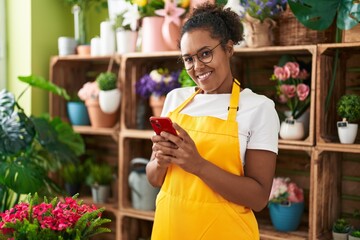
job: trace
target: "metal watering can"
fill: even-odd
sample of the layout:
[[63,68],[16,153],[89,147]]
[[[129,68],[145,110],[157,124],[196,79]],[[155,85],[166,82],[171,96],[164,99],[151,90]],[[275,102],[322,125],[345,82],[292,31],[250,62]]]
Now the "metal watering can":
[[148,182],[145,171],[146,165],[150,160],[143,158],[135,158],[130,161],[131,171],[128,177],[128,181],[131,192],[132,207],[136,209],[147,210],[155,210],[155,203],[156,197],[159,191],[159,188],[155,188]]

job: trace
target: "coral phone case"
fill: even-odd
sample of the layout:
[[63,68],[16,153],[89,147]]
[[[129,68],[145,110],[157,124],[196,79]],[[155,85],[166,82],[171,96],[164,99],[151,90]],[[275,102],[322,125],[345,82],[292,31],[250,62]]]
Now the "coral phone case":
[[170,133],[174,135],[177,135],[177,133],[175,129],[173,128],[171,119],[167,117],[152,117],[154,116],[150,117],[150,122],[154,131],[158,136],[163,131]]

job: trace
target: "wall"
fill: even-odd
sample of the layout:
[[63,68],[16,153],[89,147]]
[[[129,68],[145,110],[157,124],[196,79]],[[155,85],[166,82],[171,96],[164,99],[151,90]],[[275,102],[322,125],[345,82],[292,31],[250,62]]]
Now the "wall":
[[[57,39],[61,36],[74,36],[73,17],[70,7],[64,4],[64,0],[6,0],[7,22],[7,85],[9,90],[17,96],[25,89],[26,85],[20,82],[17,77],[32,74],[42,76],[48,79],[49,75],[49,63],[51,56],[57,55]],[[34,88],[25,92],[20,101],[20,104],[28,114],[38,115],[48,111],[48,93]],[[92,8],[89,14],[89,30],[88,38],[98,35],[100,30],[100,22],[107,18],[107,8],[98,13]]]

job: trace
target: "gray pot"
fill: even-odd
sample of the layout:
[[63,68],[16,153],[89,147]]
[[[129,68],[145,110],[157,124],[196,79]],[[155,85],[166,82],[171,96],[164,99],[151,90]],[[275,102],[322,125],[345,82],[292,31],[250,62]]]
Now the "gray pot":
[[110,186],[106,185],[95,185],[91,187],[93,202],[96,203],[106,203],[108,200],[110,196]]
[[348,233],[342,233],[332,232],[333,238],[333,240],[348,240]]

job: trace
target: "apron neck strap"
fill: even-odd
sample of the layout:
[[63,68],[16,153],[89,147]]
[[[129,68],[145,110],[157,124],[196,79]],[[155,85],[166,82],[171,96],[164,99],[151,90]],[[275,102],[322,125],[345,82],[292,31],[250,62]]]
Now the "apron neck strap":
[[232,93],[230,99],[230,105],[228,108],[228,120],[231,121],[236,121],[237,112],[239,108],[240,94],[240,82],[236,79],[233,80]]

